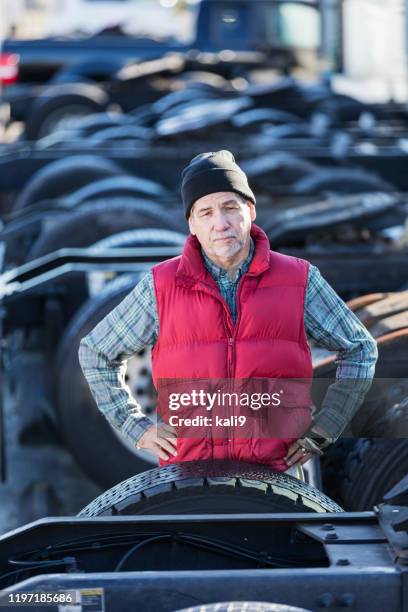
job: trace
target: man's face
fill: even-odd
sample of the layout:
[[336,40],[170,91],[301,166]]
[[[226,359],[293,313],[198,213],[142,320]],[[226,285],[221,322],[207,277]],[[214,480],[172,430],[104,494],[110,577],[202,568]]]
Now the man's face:
[[254,203],[245,200],[240,195],[233,192],[219,192],[209,194],[197,200],[194,204],[188,221],[191,234],[196,236],[207,255],[215,260],[227,261],[233,258],[244,248],[249,239],[251,224],[256,216]]

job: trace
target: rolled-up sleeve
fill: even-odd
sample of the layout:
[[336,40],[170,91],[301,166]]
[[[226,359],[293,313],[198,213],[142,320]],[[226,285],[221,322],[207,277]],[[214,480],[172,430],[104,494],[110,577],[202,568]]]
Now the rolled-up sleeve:
[[125,380],[128,359],[145,348],[154,345],[158,334],[158,321],[152,274],[150,271],[120,303],[81,340],[78,353],[80,365],[99,409],[112,426],[131,442],[136,444],[145,431],[154,423],[142,413],[140,404],[133,398],[131,391]]
[[376,341],[361,322],[323,277],[315,266],[310,265],[305,303],[305,327],[309,336],[326,349],[336,352],[336,380],[328,389],[314,424],[327,433],[334,440],[339,437],[361,405],[373,381],[378,354]]

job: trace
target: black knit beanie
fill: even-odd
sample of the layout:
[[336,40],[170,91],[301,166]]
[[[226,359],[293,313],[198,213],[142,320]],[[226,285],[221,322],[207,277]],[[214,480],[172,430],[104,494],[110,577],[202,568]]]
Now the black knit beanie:
[[186,217],[188,219],[192,207],[195,201],[204,196],[211,193],[232,191],[240,194],[244,197],[250,200],[255,204],[256,200],[254,194],[248,184],[247,176],[236,163],[233,154],[227,150],[223,150],[216,152],[211,152],[203,153],[194,157],[188,165],[184,169],[182,173],[182,184],[181,189],[182,199]]

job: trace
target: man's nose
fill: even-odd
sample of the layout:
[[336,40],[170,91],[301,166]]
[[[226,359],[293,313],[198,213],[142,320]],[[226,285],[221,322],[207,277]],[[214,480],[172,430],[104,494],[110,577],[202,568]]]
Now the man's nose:
[[226,229],[229,225],[228,224],[227,216],[225,214],[222,210],[216,210],[214,213],[213,219],[214,229],[218,231],[222,231]]

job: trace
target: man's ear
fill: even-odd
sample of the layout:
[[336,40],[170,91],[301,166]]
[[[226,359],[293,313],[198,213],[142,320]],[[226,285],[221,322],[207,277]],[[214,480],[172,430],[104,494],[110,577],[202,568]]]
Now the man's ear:
[[189,229],[191,234],[194,235],[195,235],[194,224],[194,222],[192,213],[191,211],[188,220]]
[[250,215],[251,221],[252,223],[256,218],[256,210],[255,205],[251,202],[249,202],[250,211]]

